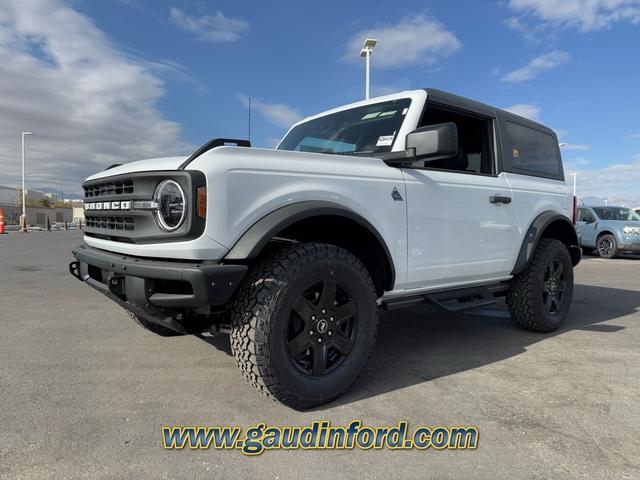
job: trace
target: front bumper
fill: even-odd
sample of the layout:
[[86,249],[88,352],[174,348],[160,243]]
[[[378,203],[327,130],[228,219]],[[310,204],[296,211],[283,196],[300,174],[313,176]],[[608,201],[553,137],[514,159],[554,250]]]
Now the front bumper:
[[623,236],[624,243],[619,244],[619,250],[627,252],[640,252],[640,237],[634,236],[633,237],[629,236]]
[[230,300],[248,269],[247,265],[223,264],[207,261],[195,262],[155,260],[118,254],[101,250],[82,244],[72,252],[77,260],[69,265],[70,272],[77,278],[104,294],[128,310],[150,321],[184,333],[184,328],[180,322],[186,310],[201,307],[224,305]]

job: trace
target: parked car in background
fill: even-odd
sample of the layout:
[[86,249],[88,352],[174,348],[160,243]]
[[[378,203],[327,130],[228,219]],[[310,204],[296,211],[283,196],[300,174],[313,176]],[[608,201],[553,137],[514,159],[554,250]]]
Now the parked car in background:
[[637,207],[633,209],[635,213],[639,214],[640,216],[640,207]]
[[601,258],[615,258],[619,253],[632,252],[640,253],[640,214],[633,210],[625,207],[603,206],[598,207],[582,206],[578,209],[578,223],[581,245],[586,250],[596,249]]

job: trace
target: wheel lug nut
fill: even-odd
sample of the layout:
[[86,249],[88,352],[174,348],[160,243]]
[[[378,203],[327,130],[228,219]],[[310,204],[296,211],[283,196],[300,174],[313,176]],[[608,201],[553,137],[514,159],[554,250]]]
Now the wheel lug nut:
[[332,322],[334,321],[334,317],[332,315],[329,320]]
[[322,342],[322,338],[318,338],[318,343],[321,343]]
[[322,309],[321,312],[323,314],[327,313],[326,312],[326,309]]
[[313,331],[311,329],[309,332],[309,335],[313,336],[311,335],[313,335]]
[[330,336],[332,335],[332,331],[330,329],[328,332],[329,337]]
[[311,320],[315,321],[316,320],[316,316],[314,315],[312,315],[311,318]]

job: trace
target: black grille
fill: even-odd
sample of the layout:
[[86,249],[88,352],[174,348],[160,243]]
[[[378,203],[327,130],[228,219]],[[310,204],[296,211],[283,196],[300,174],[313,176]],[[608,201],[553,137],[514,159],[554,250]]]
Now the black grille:
[[89,227],[107,229],[111,230],[132,231],[134,230],[134,221],[133,217],[113,216],[92,216],[86,216],[86,226]]
[[129,195],[134,192],[133,181],[131,180],[117,180],[119,181],[114,181],[84,186],[85,196],[91,198],[114,195]]

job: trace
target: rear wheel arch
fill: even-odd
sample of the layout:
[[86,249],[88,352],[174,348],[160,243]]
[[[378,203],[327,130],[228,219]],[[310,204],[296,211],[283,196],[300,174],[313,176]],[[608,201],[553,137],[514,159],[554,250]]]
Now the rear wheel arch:
[[330,244],[343,248],[357,257],[368,270],[374,282],[377,294],[381,296],[386,290],[392,290],[395,282],[395,269],[390,251],[382,236],[374,226],[359,214],[341,205],[323,201],[307,201],[285,206],[268,214],[251,226],[234,245],[224,259],[226,261],[240,261],[255,260],[279,240],[290,240],[300,242],[318,242]]
[[563,242],[567,248],[570,254],[573,266],[577,265],[581,258],[581,252],[577,232],[572,222],[565,216],[551,211],[547,211],[539,215],[531,224],[525,235],[512,275],[516,275],[524,271],[530,262],[537,246],[542,238],[549,238],[559,240]]

